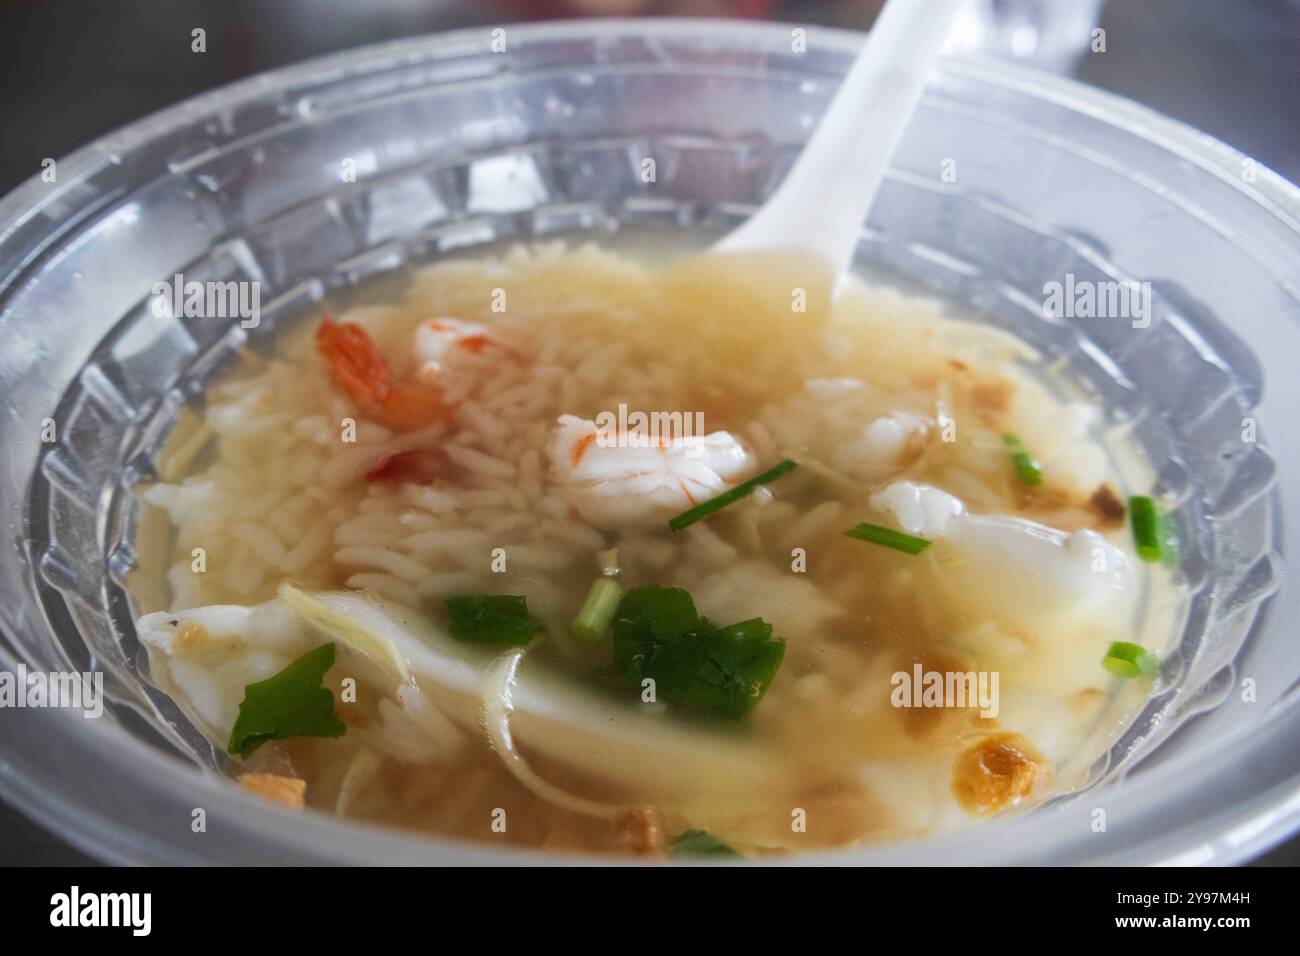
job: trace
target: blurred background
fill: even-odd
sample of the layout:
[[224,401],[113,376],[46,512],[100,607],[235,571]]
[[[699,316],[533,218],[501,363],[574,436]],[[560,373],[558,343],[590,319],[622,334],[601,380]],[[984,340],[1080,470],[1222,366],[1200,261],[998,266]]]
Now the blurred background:
[[[0,153],[0,195],[40,171],[42,158],[61,157],[92,139],[176,101],[262,71],[337,50],[422,33],[519,21],[596,16],[716,16],[868,29],[883,0],[389,0],[0,0],[0,115],[4,119],[5,147]],[[1300,182],[1300,0],[971,0],[950,41],[953,50],[1010,59],[1129,97],[1231,144],[1294,182]],[[67,864],[89,861],[0,803],[0,863]],[[1260,859],[1264,865],[1300,863],[1300,839]],[[191,31],[205,30],[206,52],[191,51]]]
[[[42,158],[61,156],[101,134],[183,98],[260,71],[357,45],[423,33],[501,22],[603,15],[697,15],[742,17],[868,29],[882,0],[144,0],[0,0],[0,112],[6,121],[7,147],[0,155],[0,194],[37,172]],[[1300,0],[972,0],[953,38],[958,49],[1019,60],[1132,98],[1222,139],[1292,180],[1300,182]],[[191,53],[190,33],[199,26],[206,31],[206,53]],[[1105,52],[1092,52],[1093,29],[1104,30]]]

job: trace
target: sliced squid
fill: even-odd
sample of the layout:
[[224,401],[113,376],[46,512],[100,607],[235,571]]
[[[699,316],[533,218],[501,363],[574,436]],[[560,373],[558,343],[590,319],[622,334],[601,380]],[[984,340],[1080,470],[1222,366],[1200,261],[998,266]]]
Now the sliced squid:
[[839,446],[832,458],[832,463],[837,469],[863,481],[878,480],[906,464],[922,450],[932,427],[931,418],[902,410],[875,419],[863,428],[856,438]]
[[721,493],[754,471],[757,465],[751,453],[730,433],[721,431],[702,436],[656,437],[601,431],[594,421],[562,415],[548,448],[552,476],[565,496],[586,521],[606,529],[648,524],[670,517]]
[[870,498],[871,507],[891,515],[901,530],[935,541],[934,556],[938,563],[940,581],[957,590],[969,604],[999,616],[1031,621],[1092,608],[1130,592],[1133,575],[1130,559],[1100,533],[1088,529],[1067,533],[1023,518],[969,514],[961,500],[935,487],[912,482],[894,482]]
[[137,635],[151,652],[151,665],[154,678],[179,690],[204,728],[224,740],[232,729],[245,685],[270,678],[310,648],[302,619],[293,609],[276,600],[260,606],[214,605],[173,612],[164,611],[145,615],[137,623]]
[[[214,606],[144,615],[136,624],[139,639],[150,648],[155,677],[180,689],[216,742],[227,741],[247,684],[273,675],[307,650],[333,639],[339,647],[338,672],[347,675],[364,666],[372,686],[387,694],[381,716],[385,734],[364,735],[368,746],[387,750],[395,719],[408,712],[399,746],[389,753],[398,759],[410,759],[433,747],[457,745],[447,732],[448,722],[470,737],[479,734],[483,699],[499,649],[455,641],[429,620],[403,606],[360,592],[305,592],[285,584],[279,597],[256,607]],[[731,734],[673,724],[638,704],[601,696],[545,665],[522,666],[512,689],[510,731],[526,750],[577,768],[585,778],[605,781],[647,799],[682,799],[712,792],[739,796],[776,783],[786,771],[753,745]],[[178,674],[195,677],[187,688],[177,681]],[[402,664],[395,668],[387,657],[394,650]],[[409,674],[409,682],[398,680],[398,673]]]

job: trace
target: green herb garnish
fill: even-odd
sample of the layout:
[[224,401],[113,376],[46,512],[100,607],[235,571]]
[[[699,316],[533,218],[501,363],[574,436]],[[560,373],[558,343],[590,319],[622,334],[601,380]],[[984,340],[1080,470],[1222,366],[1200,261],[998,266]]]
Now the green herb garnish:
[[1013,433],[1003,433],[1002,438],[1003,444],[1008,448],[1015,472],[1019,480],[1024,484],[1030,486],[1042,485],[1043,477],[1040,464],[1030,455],[1017,435]]
[[613,620],[624,593],[623,588],[612,577],[602,576],[594,582],[577,616],[571,624],[571,630],[575,637],[587,641],[598,641],[606,632]]
[[247,757],[268,741],[298,736],[339,737],[346,733],[347,725],[334,714],[334,697],[330,690],[321,686],[324,675],[334,665],[336,645],[328,643],[311,650],[268,679],[247,685],[230,738],[228,749],[233,756]]
[[675,532],[683,529],[694,523],[743,498],[760,486],[767,484],[797,468],[797,464],[794,460],[784,459],[773,467],[715,497],[692,508],[668,521],[670,529]]
[[786,642],[773,634],[771,625],[757,618],[718,628],[698,615],[689,593],[679,588],[643,587],[627,592],[614,620],[613,652],[616,671],[629,686],[642,692],[644,679],[654,679],[655,695],[677,711],[724,720],[739,720],[748,714],[763,696],[780,666]]
[[1129,501],[1131,525],[1138,555],[1141,560],[1148,562],[1160,561],[1161,547],[1159,535],[1160,523],[1153,499],[1145,496],[1130,496]]
[[895,549],[911,555],[916,555],[923,551],[931,544],[929,540],[877,525],[866,523],[861,523],[844,532],[844,535]]
[[671,856],[680,857],[717,857],[743,859],[742,855],[737,852],[725,842],[703,830],[693,829],[685,831],[670,842],[668,851]]
[[487,596],[463,596],[445,599],[444,605],[447,612],[449,633],[454,639],[470,643],[513,645],[526,645],[539,633],[544,631],[543,624],[529,616],[524,596],[491,595]]
[[1122,678],[1130,678],[1152,675],[1158,667],[1158,659],[1147,651],[1140,645],[1128,642],[1113,642],[1102,660],[1102,665],[1111,673]]

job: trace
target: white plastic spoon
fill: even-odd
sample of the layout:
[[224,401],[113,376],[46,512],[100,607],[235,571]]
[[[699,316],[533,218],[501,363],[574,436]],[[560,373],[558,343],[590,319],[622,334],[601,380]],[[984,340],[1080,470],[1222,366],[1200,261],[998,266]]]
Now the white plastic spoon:
[[838,277],[849,266],[857,240],[886,168],[947,37],[954,14],[964,0],[889,0],[880,12],[860,52],[806,146],[778,188],[751,218],[716,244],[714,250],[727,253],[794,248],[813,255]]

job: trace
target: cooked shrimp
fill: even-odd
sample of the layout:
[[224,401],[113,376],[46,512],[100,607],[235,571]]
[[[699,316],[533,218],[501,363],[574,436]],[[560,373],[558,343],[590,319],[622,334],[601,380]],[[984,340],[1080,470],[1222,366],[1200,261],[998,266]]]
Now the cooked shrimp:
[[402,383],[392,387],[379,408],[371,412],[371,417],[380,424],[399,432],[415,431],[436,422],[449,418],[454,408],[443,401],[441,390],[419,383]]
[[375,461],[366,471],[365,478],[368,483],[409,483],[428,484],[440,478],[446,478],[455,471],[455,466],[444,453],[436,449],[416,449],[387,454]]
[[417,375],[422,382],[433,382],[442,370],[444,360],[454,347],[477,353],[490,346],[503,347],[488,327],[481,324],[448,317],[438,317],[421,323],[416,329],[413,352],[418,364]]
[[336,323],[327,315],[316,332],[316,349],[328,363],[333,378],[362,410],[381,406],[390,389],[391,374],[387,361],[369,335],[356,323]]
[[327,362],[334,381],[347,392],[365,416],[386,427],[399,431],[412,431],[448,417],[452,409],[443,401],[439,390],[423,383],[395,383],[386,359],[365,330],[354,323],[335,323],[327,316],[317,331],[316,342],[318,351]]
[[636,434],[602,432],[594,421],[562,415],[548,449],[552,475],[581,517],[601,527],[617,527],[652,523],[687,509],[728,489],[756,468],[752,454],[734,437],[723,430],[701,437],[651,438]]
[[870,498],[871,507],[890,514],[904,531],[943,543],[936,556],[944,565],[942,579],[976,603],[986,604],[996,595],[1004,596],[1002,611],[1021,617],[1048,616],[1084,609],[1127,591],[1131,577],[1130,564],[1124,553],[1096,531],[1086,529],[1069,533],[1018,517],[968,514],[963,502],[938,488],[912,482],[895,482]]

